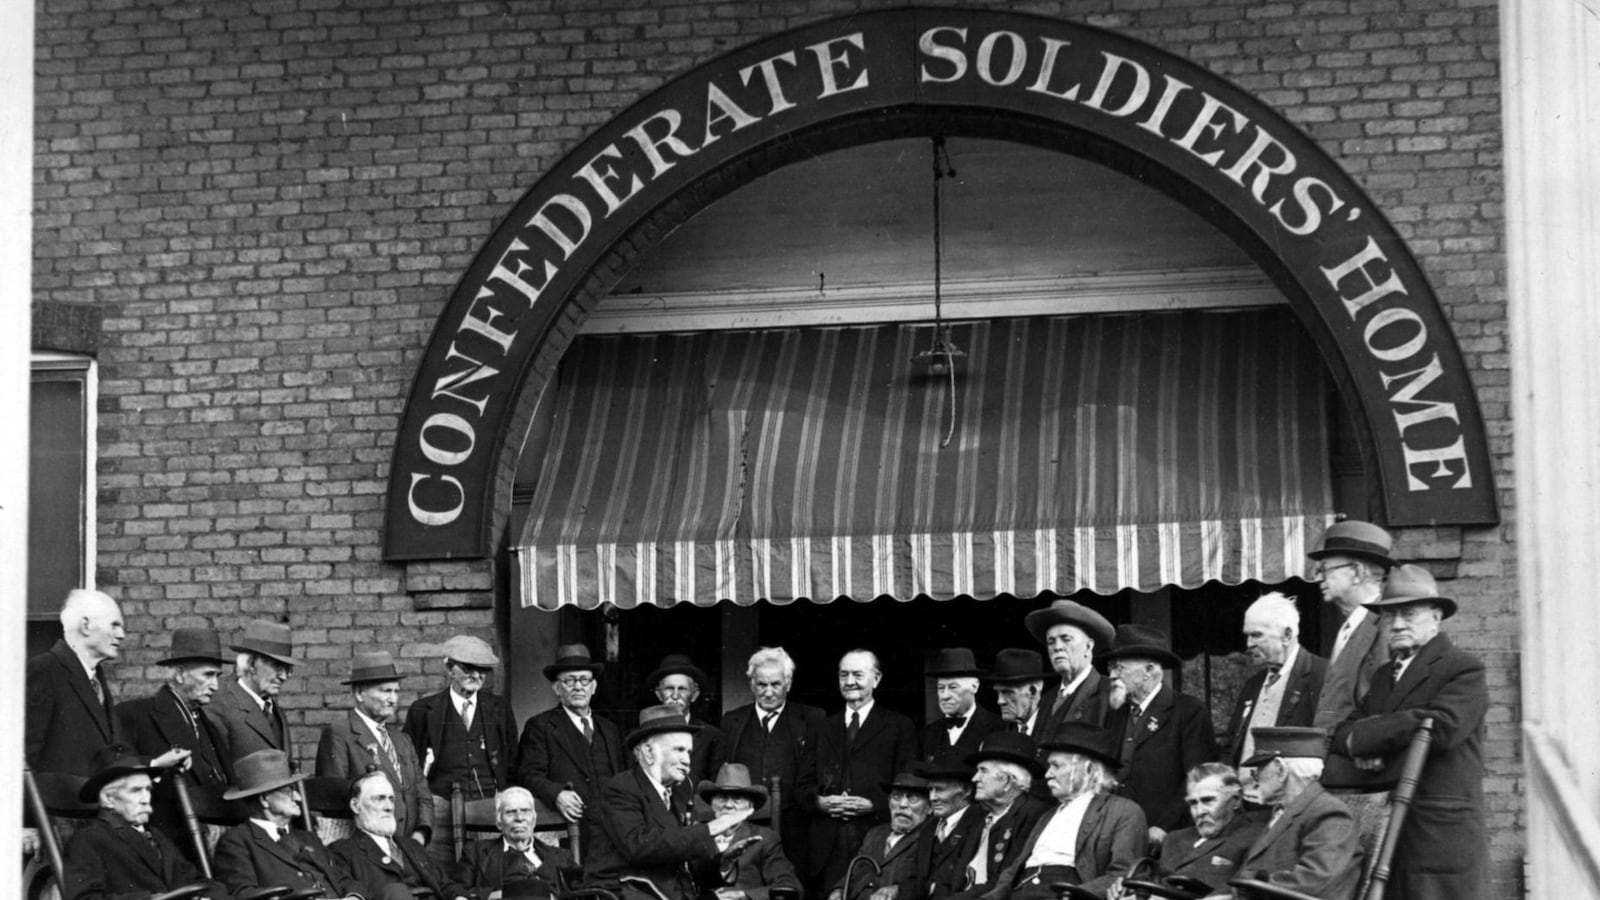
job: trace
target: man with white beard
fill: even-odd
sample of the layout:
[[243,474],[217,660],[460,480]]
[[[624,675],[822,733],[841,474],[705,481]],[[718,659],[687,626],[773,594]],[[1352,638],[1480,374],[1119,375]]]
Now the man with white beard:
[[466,900],[471,896],[468,889],[449,880],[432,861],[423,846],[408,835],[396,835],[395,790],[386,773],[375,769],[353,780],[350,789],[350,807],[355,816],[353,834],[330,845],[330,853],[345,866],[358,885],[356,889],[369,900],[410,900],[413,888],[426,887],[445,900]]

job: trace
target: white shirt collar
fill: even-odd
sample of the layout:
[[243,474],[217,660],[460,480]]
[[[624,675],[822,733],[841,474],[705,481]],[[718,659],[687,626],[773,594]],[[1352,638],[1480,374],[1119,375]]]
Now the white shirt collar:
[[264,831],[270,839],[275,842],[280,840],[279,826],[271,821],[266,819],[252,817],[249,821]]
[[851,715],[855,715],[859,717],[859,722],[864,725],[875,704],[875,699],[870,699],[858,708],[853,710],[848,707],[844,710],[846,725],[848,726],[849,719]]
[[242,678],[238,680],[239,687],[250,697],[254,700],[258,707],[264,711],[266,707],[264,698],[259,695],[247,685]]
[[1093,666],[1087,666],[1069,683],[1062,690],[1062,694],[1069,695],[1076,691],[1084,682],[1093,670]]
[[[453,688],[446,690],[458,715],[464,717],[463,711],[468,699],[460,695]],[[470,700],[475,706],[479,703],[476,692]]]
[[583,716],[564,706],[559,707],[564,711],[577,729],[581,732],[583,728],[584,719],[589,719],[593,729],[592,719],[593,721],[592,708],[589,715]]
[[359,708],[354,708],[353,711],[360,719],[372,734],[373,738],[381,740],[382,736],[379,732],[386,731],[385,726],[370,717],[363,711]]

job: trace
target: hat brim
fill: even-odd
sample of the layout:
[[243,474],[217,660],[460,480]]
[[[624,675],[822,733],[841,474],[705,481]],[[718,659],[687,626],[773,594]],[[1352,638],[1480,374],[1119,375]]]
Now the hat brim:
[[893,782],[883,782],[879,785],[884,791],[886,795],[898,791],[917,792],[915,793],[928,794],[931,790],[931,785],[926,784],[921,786],[901,784]]
[[1033,674],[1020,674],[1004,675],[990,674],[984,677],[985,681],[995,685],[1007,685],[1022,684],[1033,681],[1044,681],[1054,676],[1054,672],[1040,672]]
[[1391,569],[1399,565],[1398,561],[1380,551],[1346,547],[1337,547],[1311,551],[1306,554],[1307,558],[1318,561],[1330,556],[1342,556],[1362,559],[1376,563]]
[[696,734],[701,730],[701,726],[687,722],[674,722],[662,720],[657,720],[639,726],[629,733],[624,740],[625,747],[630,749],[643,739],[659,734],[679,732],[683,733]]
[[981,679],[988,677],[988,672],[981,669],[961,669],[963,670],[941,671],[931,671],[927,673],[927,677],[932,678],[940,678],[973,677]]
[[357,678],[352,678],[341,681],[340,684],[351,686],[391,682],[398,682],[402,680],[402,676],[397,672],[384,675],[365,676]]
[[695,666],[688,665],[664,667],[652,672],[646,681],[646,685],[653,691],[663,678],[675,674],[689,676],[702,689],[711,682],[709,676],[702,670]]
[[1177,669],[1182,667],[1182,660],[1175,653],[1162,647],[1154,645],[1129,645],[1121,648],[1117,648],[1096,656],[1097,660],[1108,662],[1125,658],[1146,659],[1158,662],[1165,667]]
[[1047,765],[1036,757],[1031,757],[1021,754],[1004,751],[991,751],[985,752],[981,750],[964,756],[964,761],[970,766],[976,767],[980,763],[984,761],[1000,761],[1013,763],[1021,766],[1037,778],[1047,770]]
[[229,649],[242,653],[250,653],[269,658],[284,665],[294,666],[299,663],[295,658],[246,644],[229,645]]
[[546,680],[555,681],[557,676],[565,672],[580,671],[587,671],[598,677],[604,669],[604,662],[591,662],[589,663],[556,663],[545,666],[542,671]]
[[1121,768],[1120,760],[1099,749],[1071,741],[1047,741],[1040,744],[1040,752],[1041,756],[1047,756],[1051,753],[1071,753],[1091,758],[1105,765],[1114,773]]
[[1240,764],[1243,767],[1258,767],[1274,759],[1282,758],[1283,754],[1276,752],[1259,752],[1252,755],[1250,758],[1242,760]]
[[753,810],[758,810],[766,804],[769,798],[769,793],[766,788],[757,785],[743,786],[722,786],[710,781],[701,781],[697,787],[696,794],[703,801],[709,804],[713,796],[717,794],[731,794],[749,797],[753,803]]
[[78,794],[78,801],[88,804],[97,803],[100,792],[105,786],[121,778],[137,774],[155,775],[157,770],[148,765],[117,765],[96,773],[86,780],[80,788]]
[[1052,606],[1030,612],[1024,618],[1025,628],[1041,643],[1045,643],[1048,630],[1054,626],[1064,624],[1076,626],[1083,630],[1101,647],[1109,646],[1113,643],[1115,632],[1109,621],[1086,607],[1076,610]]
[[166,657],[157,661],[156,665],[168,666],[186,662],[208,662],[220,665],[226,665],[228,660],[219,653],[215,654],[205,653],[189,653]]
[[1410,605],[1423,604],[1433,605],[1440,608],[1443,619],[1451,618],[1458,610],[1458,606],[1455,600],[1445,597],[1419,597],[1415,598],[1396,598],[1386,600],[1382,599],[1364,604],[1364,608],[1380,614],[1388,610]]
[[297,773],[291,773],[286,777],[272,780],[262,785],[253,786],[248,788],[236,787],[231,787],[222,794],[223,800],[234,800],[248,798],[272,791],[293,784],[303,782],[307,776]]

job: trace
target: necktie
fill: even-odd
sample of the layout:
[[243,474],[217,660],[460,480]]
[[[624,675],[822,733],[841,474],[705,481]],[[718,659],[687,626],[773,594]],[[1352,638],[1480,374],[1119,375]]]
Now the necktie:
[[967,717],[961,716],[949,716],[942,719],[943,725],[946,729],[955,729],[964,728],[967,721]]
[[859,731],[860,723],[859,711],[852,711],[847,732],[847,737],[849,741],[854,741]]
[[1067,687],[1064,683],[1059,689],[1052,708],[1052,715],[1059,715],[1066,704],[1069,697]]
[[661,795],[665,805],[670,812],[673,809],[671,789],[664,786],[661,790]]
[[290,832],[289,828],[285,825],[279,825],[277,831],[279,842],[287,842],[289,838]]
[[1024,734],[1028,734],[1027,724],[1023,721],[1017,721],[1012,723],[1012,730],[1018,733]]
[[269,697],[263,699],[263,713],[270,719],[275,718],[275,704],[273,698]]
[[390,768],[400,777],[400,768],[395,749],[386,727],[380,725],[376,730],[382,750],[389,763]]
[[468,698],[463,702],[461,714],[464,725],[468,731],[472,725],[474,712],[473,708],[474,702],[474,698]]
[[761,719],[762,726],[765,731],[770,734],[772,730],[773,724],[777,716],[777,712],[763,713]]
[[593,729],[589,717],[585,716],[582,719],[582,733],[586,741],[592,743],[593,733]]
[[1347,617],[1338,633],[1329,658],[1330,664],[1337,659],[1347,645],[1353,632],[1354,624],[1351,618]]
[[1269,673],[1265,683],[1265,687],[1271,687],[1281,678],[1281,667],[1275,666],[1269,669]]
[[97,672],[89,676],[90,683],[97,701],[102,707],[105,703],[105,696],[103,686]]
[[971,882],[974,886],[987,884],[987,875],[990,833],[997,817],[991,812],[986,817],[977,845],[977,849],[968,868],[971,875]]

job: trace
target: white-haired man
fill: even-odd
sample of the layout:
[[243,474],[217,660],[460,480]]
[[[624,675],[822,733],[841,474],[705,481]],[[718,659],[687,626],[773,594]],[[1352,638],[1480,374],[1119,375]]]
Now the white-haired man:
[[112,693],[100,665],[118,657],[125,632],[120,609],[113,598],[99,591],[75,590],[68,593],[59,616],[64,634],[51,649],[30,659],[26,664],[25,761],[35,771],[62,772],[86,778],[95,772],[96,754],[117,740],[118,730]]
[[220,750],[229,764],[261,750],[271,749],[282,750],[292,766],[297,763],[287,719],[280,705],[280,694],[296,663],[291,631],[288,625],[262,620],[250,621],[237,642],[229,646],[235,653],[235,678],[226,679],[204,710],[221,742]]
[[1017,732],[997,732],[985,738],[976,752],[965,758],[975,769],[972,780],[975,787],[974,798],[984,817],[967,864],[967,889],[951,896],[956,900],[967,900],[993,890],[1001,873],[1013,864],[1039,819],[1055,807],[1030,792],[1035,782],[1044,780],[1046,766],[1038,757],[1037,745],[1028,735]]
[[[1264,667],[1246,681],[1233,709],[1228,730],[1229,748],[1223,759],[1235,767],[1254,752],[1251,728],[1312,725],[1327,667],[1326,660],[1301,647],[1299,641],[1300,614],[1293,600],[1281,593],[1264,594],[1246,610],[1243,629],[1248,657]],[[1240,772],[1248,797],[1254,800],[1249,773]]]
[[349,787],[349,804],[354,816],[353,831],[350,836],[334,842],[329,848],[330,854],[344,865],[358,885],[356,890],[368,900],[410,900],[414,888],[427,888],[438,900],[468,900],[470,892],[466,887],[450,880],[433,861],[422,844],[399,830],[396,790],[389,775],[381,769],[374,769],[354,778]]
[[1223,763],[1211,762],[1194,767],[1188,774],[1185,800],[1195,825],[1168,833],[1162,843],[1159,859],[1161,875],[1179,875],[1200,880],[1219,894],[1229,894],[1228,881],[1234,876],[1243,857],[1264,829],[1267,815],[1261,810],[1243,811],[1243,786],[1235,770]]
[[1327,736],[1321,729],[1301,727],[1259,728],[1254,733],[1256,753],[1243,762],[1256,768],[1261,801],[1273,810],[1267,827],[1241,859],[1237,875],[1329,900],[1350,900],[1360,881],[1362,857],[1358,827],[1348,807],[1323,789],[1320,783]]
[[1024,617],[1025,626],[1045,647],[1051,664],[1059,678],[1047,686],[1041,700],[1040,723],[1033,732],[1036,741],[1043,742],[1051,739],[1059,725],[1070,722],[1105,728],[1110,708],[1112,682],[1101,677],[1093,665],[1095,657],[1110,648],[1114,638],[1114,630],[1110,622],[1097,612],[1072,600],[1056,600],[1048,607],[1030,612]]
[[937,704],[942,716],[929,722],[921,733],[921,757],[925,762],[951,752],[963,756],[975,751],[985,736],[1004,727],[1001,717],[977,704],[976,695],[984,672],[978,668],[972,651],[966,648],[948,648],[938,651],[927,671],[928,678],[934,679]]
[[537,812],[535,797],[526,789],[512,786],[496,794],[495,801],[496,823],[500,833],[497,837],[478,840],[467,846],[455,871],[456,880],[474,890],[477,897],[487,897],[496,892],[541,896],[555,896],[562,886],[561,872],[575,868],[571,854],[562,848],[534,842],[534,834]]

